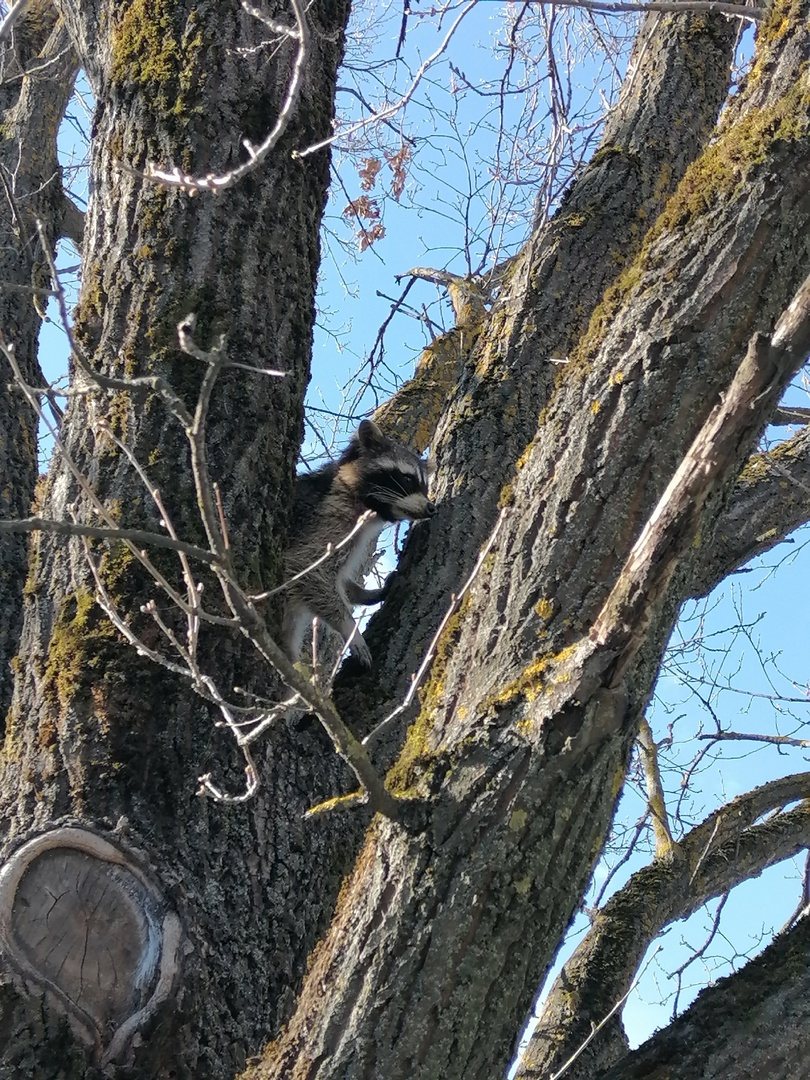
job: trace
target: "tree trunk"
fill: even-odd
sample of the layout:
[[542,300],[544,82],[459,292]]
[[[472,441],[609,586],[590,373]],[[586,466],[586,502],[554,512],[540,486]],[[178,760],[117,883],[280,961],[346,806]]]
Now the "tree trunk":
[[[2,1047],[8,1068],[29,1061],[31,1075],[68,1075],[62,1014],[75,1034],[75,1061],[132,1060],[139,1076],[231,1076],[289,1010],[308,953],[324,925],[336,892],[341,823],[301,822],[310,802],[345,785],[345,770],[311,727],[278,726],[267,741],[263,793],[246,807],[216,805],[195,796],[198,775],[212,769],[219,784],[236,789],[244,784],[236,754],[213,726],[219,714],[190,692],[188,684],[135,654],[93,602],[93,584],[80,542],[39,535],[33,548],[17,683],[8,725],[0,790],[7,854],[0,911],[18,990],[24,978],[30,1001],[5,991],[5,1022],[15,1033]],[[177,348],[177,322],[195,312],[201,344],[226,331],[230,360],[285,369],[283,380],[236,370],[224,372],[212,400],[207,442],[211,473],[221,484],[231,543],[246,585],[277,584],[309,362],[321,222],[329,174],[326,150],[297,162],[290,152],[329,134],[348,3],[320,3],[310,11],[311,48],[299,107],[271,161],[220,197],[190,198],[147,181],[140,174],[150,160],[201,174],[224,170],[244,156],[243,137],[258,142],[275,121],[288,84],[296,43],[290,39],[277,50],[257,48],[270,32],[239,8],[138,0],[122,8],[93,3],[64,3],[62,10],[95,93],[89,211],[75,337],[93,369],[111,376],[163,375],[192,408],[204,367]],[[159,513],[125,458],[99,426],[100,418],[142,461],[184,540],[201,537],[185,439],[157,393],[148,389],[138,398],[120,391],[71,399],[61,434],[66,450],[50,473],[42,516],[99,521],[65,462],[69,454],[120,522],[159,530]],[[149,633],[141,607],[156,591],[136,559],[120,544],[94,549],[105,588],[134,627]],[[203,631],[203,653],[228,691],[235,683],[267,695],[275,692],[234,633]],[[23,914],[26,880],[66,898],[49,918],[50,938],[37,944]],[[111,918],[118,923],[114,956],[102,954]],[[157,566],[176,582],[175,564],[158,553]],[[289,24],[289,6],[278,2],[270,15]],[[89,955],[82,955],[83,932],[94,942]],[[50,847],[29,846],[44,834]],[[52,969],[51,955],[67,958]]]
[[[648,228],[711,133],[725,95],[736,31],[725,18],[650,15],[643,20],[622,92],[597,150],[548,226],[537,228],[520,254],[507,266],[493,313],[476,328],[466,327],[467,349],[474,345],[452,397],[446,401],[433,449],[438,466],[435,483],[441,506],[431,527],[416,529],[399,568],[404,572],[392,591],[391,599],[372,620],[366,636],[375,654],[375,675],[360,685],[338,683],[335,696],[346,718],[361,730],[375,714],[378,720],[403,698],[411,672],[417,669],[449,598],[467,577],[496,517],[499,498],[515,477],[515,465],[537,432],[537,422],[553,391],[559,368],[548,359],[565,357],[575,348],[605,290],[633,260]],[[402,744],[401,724],[387,732],[390,753]],[[416,589],[408,573],[412,564],[419,576]]]
[[[788,3],[765,28],[753,74],[706,149],[727,85],[736,28],[722,16],[652,15],[644,20],[629,79],[597,152],[554,217],[503,272],[495,310],[459,325],[452,362],[463,366],[434,438],[440,513],[412,530],[401,576],[369,633],[377,666],[362,678],[345,666],[335,696],[357,731],[373,728],[399,700],[447,605],[487,547],[475,581],[443,632],[419,713],[387,782],[403,808],[401,822],[375,817],[340,897],[331,929],[306,964],[369,815],[301,817],[317,799],[348,789],[349,775],[310,723],[287,720],[269,732],[261,764],[264,786],[252,803],[223,806],[194,797],[197,775],[210,769],[232,791],[242,784],[232,747],[213,727],[218,715],[181,681],[127,647],[96,605],[85,546],[41,536],[33,545],[21,648],[0,778],[6,861],[0,870],[0,939],[9,968],[2,989],[3,1067],[18,1075],[229,1077],[291,1013],[289,1025],[250,1075],[282,1077],[489,1078],[506,1068],[518,1030],[576,906],[605,836],[630,749],[679,603],[698,586],[704,540],[796,358],[755,337],[748,366],[773,360],[772,380],[729,425],[736,442],[711,458],[712,480],[653,560],[649,593],[636,587],[634,543],[757,333],[769,331],[807,267],[809,202],[806,3]],[[212,401],[206,444],[236,565],[247,587],[277,585],[310,350],[319,228],[329,176],[326,152],[294,160],[290,152],[328,135],[348,3],[330,0],[310,6],[311,39],[302,99],[272,157],[233,189],[194,198],[143,179],[149,162],[201,176],[231,169],[277,120],[297,51],[293,37],[265,50],[266,28],[235,6],[209,10],[187,0],[136,0],[121,9],[88,0],[61,0],[60,7],[97,99],[74,385],[86,385],[88,367],[108,377],[144,378],[139,392],[72,398],[42,516],[96,523],[95,498],[125,525],[160,531],[162,514],[119,446],[138,456],[183,540],[204,543],[187,447],[154,378],[170,382],[186,409],[195,407],[204,367],[177,347],[177,323],[193,312],[203,348],[225,332],[230,360],[285,369],[284,380],[226,368]],[[159,574],[176,582],[175,556],[153,552],[154,575],[124,545],[90,545],[102,587],[149,648],[157,638],[148,610]],[[202,657],[221,685],[271,697],[281,691],[233,632],[204,628]],[[392,759],[403,729],[389,724],[377,759]],[[224,618],[206,574],[205,605]],[[289,23],[287,4],[271,3],[271,18]],[[438,411],[421,412],[421,440]]]

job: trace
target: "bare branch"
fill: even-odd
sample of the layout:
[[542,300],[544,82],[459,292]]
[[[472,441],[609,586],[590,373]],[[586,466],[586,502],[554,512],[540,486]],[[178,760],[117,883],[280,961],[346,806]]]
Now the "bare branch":
[[[810,940],[810,919],[801,918],[791,930],[777,937],[765,951],[738,971],[707,988],[683,1015],[632,1053],[622,1057],[609,1071],[600,1074],[603,1080],[636,1080],[657,1075],[673,1080],[690,1080],[699,1075],[731,1076],[735,1075],[795,1077],[803,1076],[810,1049],[810,968],[806,962]],[[708,1033],[706,1038],[695,1038],[695,1032]],[[741,1039],[741,1017],[745,1036]]]
[[714,0],[643,0],[635,3],[631,0],[553,0],[554,7],[571,7],[599,13],[611,14],[629,12],[650,12],[681,13],[688,12],[725,14],[756,22],[764,19],[765,9],[757,7],[750,7],[745,4],[718,2]]
[[329,543],[322,554],[309,565],[299,572],[285,580],[282,584],[270,590],[248,597],[253,602],[262,602],[284,591],[297,581],[306,576],[333,556],[351,541],[361,530],[372,515],[370,510],[363,513],[349,532],[341,540],[334,544]]
[[[98,388],[111,391],[125,391],[135,395],[151,392],[157,393],[180,423],[186,426],[190,423],[190,416],[183,402],[166,380],[159,376],[146,376],[133,379],[122,379],[106,375],[93,368],[74,336],[63,286],[50,249],[42,222],[37,220],[35,224],[44,256],[47,262],[54,287],[60,314],[60,323],[67,337],[72,355],[82,373]],[[17,383],[25,392],[34,393],[33,389],[26,385],[21,374],[15,374]]]
[[657,747],[649,724],[645,717],[641,722],[638,739],[647,789],[648,803],[652,820],[655,839],[655,853],[658,858],[672,851],[674,844],[670,828],[658,761]]
[[155,533],[147,530],[105,526],[94,526],[75,522],[54,520],[37,517],[31,517],[26,519],[12,520],[0,520],[0,533],[20,533],[27,534],[38,532],[68,536],[81,536],[108,541],[127,541],[135,544],[163,548],[181,553],[212,566],[220,565],[221,561],[218,556],[204,549],[159,533]]
[[648,959],[646,963],[626,991],[614,1004],[609,1011],[598,1023],[594,1025],[591,1032],[562,1066],[548,1080],[560,1080],[587,1048],[593,1039],[597,1037],[603,1029],[617,1013],[631,993],[656,955],[657,950]]
[[774,425],[781,425],[806,424],[810,423],[810,408],[779,406],[771,418],[770,423]]
[[83,239],[84,231],[85,215],[67,194],[63,193],[60,225],[59,230],[61,236],[72,241],[75,246],[80,250]]
[[722,913],[730,893],[726,892],[721,897],[713,917],[710,929],[704,941],[682,964],[678,966],[672,974],[676,979],[677,983],[673,1003],[671,1015],[674,1021],[678,1013],[678,1007],[682,986],[683,973],[696,961],[705,954],[707,949],[714,940],[719,930]]
[[723,730],[712,733],[701,734],[696,737],[703,741],[717,742],[724,741],[747,741],[802,748],[810,748],[810,739],[802,739],[789,736],[766,734],[747,733]]
[[[400,817],[398,801],[389,794],[373,766],[363,746],[340,717],[332,700],[320,691],[313,681],[304,676],[270,636],[264,619],[239,585],[233,569],[224,528],[217,509],[216,493],[209,474],[205,430],[209,404],[216,381],[226,362],[224,337],[209,351],[202,350],[193,339],[195,316],[189,315],[178,324],[178,337],[182,350],[208,364],[199,393],[192,424],[185,430],[191,450],[192,472],[200,515],[210,545],[218,560],[213,566],[225,599],[243,631],[255,649],[279,673],[286,683],[318,717],[338,753],[351,768],[363,788],[372,807],[392,819]],[[240,747],[247,746],[267,726],[262,717],[256,728],[245,734],[239,733],[238,740]]]
[[729,497],[722,510],[710,543],[703,544],[690,591],[694,597],[705,595],[721,580],[750,559],[769,550],[784,540],[789,533],[810,520],[810,428],[804,427],[790,438],[767,451],[753,454],[745,464]]

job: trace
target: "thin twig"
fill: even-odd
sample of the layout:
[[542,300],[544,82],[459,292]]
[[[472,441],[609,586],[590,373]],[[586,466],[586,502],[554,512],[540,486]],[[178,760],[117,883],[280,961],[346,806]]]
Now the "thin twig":
[[451,26],[443,40],[437,48],[420,66],[407,90],[398,101],[381,109],[377,112],[356,122],[328,137],[302,150],[292,152],[295,158],[304,158],[345,137],[372,124],[385,120],[407,106],[427,70],[446,50],[459,25],[470,11],[475,7],[478,0],[469,0]]
[[212,566],[220,565],[220,560],[217,555],[189,543],[146,530],[115,527],[85,525],[80,523],[36,517],[13,520],[0,520],[0,533],[7,532],[29,534],[35,532],[72,536],[80,536],[108,541],[125,541],[136,544],[162,548],[184,554]]
[[[216,346],[208,351],[202,350],[193,339],[194,315],[189,315],[178,324],[178,338],[183,351],[207,363],[208,368],[202,382],[192,424],[186,431],[191,451],[193,478],[200,515],[210,546],[219,558],[213,566],[226,602],[251,645],[279,674],[288,686],[300,696],[302,703],[316,714],[337,752],[353,771],[373,809],[394,820],[399,819],[399,802],[386,789],[360,742],[339,715],[332,701],[295,666],[270,635],[265,620],[237,582],[216,507],[216,499],[208,467],[205,432],[209,404],[216,380],[225,363],[224,339],[220,338]],[[266,728],[266,722],[261,722],[247,733],[239,733],[238,744],[244,748]]]
[[682,976],[689,966],[703,955],[717,934],[723,909],[731,893],[727,892],[721,897],[714,915],[712,925],[707,937],[701,946],[688,957],[671,975],[677,978],[677,985],[672,1008],[671,1019],[673,1020],[677,1017],[679,1000],[682,987]]
[[[73,333],[67,307],[67,302],[59,273],[55,264],[42,221],[37,219],[35,223],[43,254],[47,262],[53,284],[60,316],[60,323],[66,335],[70,351],[82,373],[98,388],[111,391],[125,391],[134,395],[152,392],[157,393],[180,423],[186,427],[192,420],[184,403],[165,379],[159,376],[148,376],[125,379],[109,376],[94,369]],[[26,385],[20,375],[17,380],[18,384],[25,389]]]

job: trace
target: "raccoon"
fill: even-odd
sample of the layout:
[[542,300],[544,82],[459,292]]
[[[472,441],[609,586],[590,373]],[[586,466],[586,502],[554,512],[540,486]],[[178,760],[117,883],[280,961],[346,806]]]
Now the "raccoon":
[[351,606],[380,603],[388,588],[368,590],[354,580],[381,531],[390,523],[428,518],[436,511],[427,494],[428,478],[426,463],[408,448],[387,438],[373,421],[364,420],[338,460],[316,471],[296,477],[288,550],[285,559],[285,578],[289,580],[324,556],[328,543],[337,544],[350,533],[366,510],[373,512],[349,542],[288,587],[282,632],[282,648],[293,662],[299,658],[309,623],[315,615],[347,641],[351,638],[350,651],[365,666],[372,664],[369,650],[352,617]]

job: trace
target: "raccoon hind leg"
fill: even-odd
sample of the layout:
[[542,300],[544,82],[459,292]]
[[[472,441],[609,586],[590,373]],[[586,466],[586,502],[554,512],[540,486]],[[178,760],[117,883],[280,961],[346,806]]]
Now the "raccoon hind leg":
[[306,636],[308,627],[311,623],[313,614],[309,607],[303,603],[300,599],[290,598],[285,608],[282,626],[282,649],[290,660],[294,663],[299,660]]
[[371,655],[367,645],[351,613],[349,606],[339,597],[335,595],[333,603],[325,603],[322,597],[317,604],[312,604],[313,613],[324,622],[342,638],[344,642],[350,642],[349,647],[350,651],[355,658],[366,667],[371,667]]

